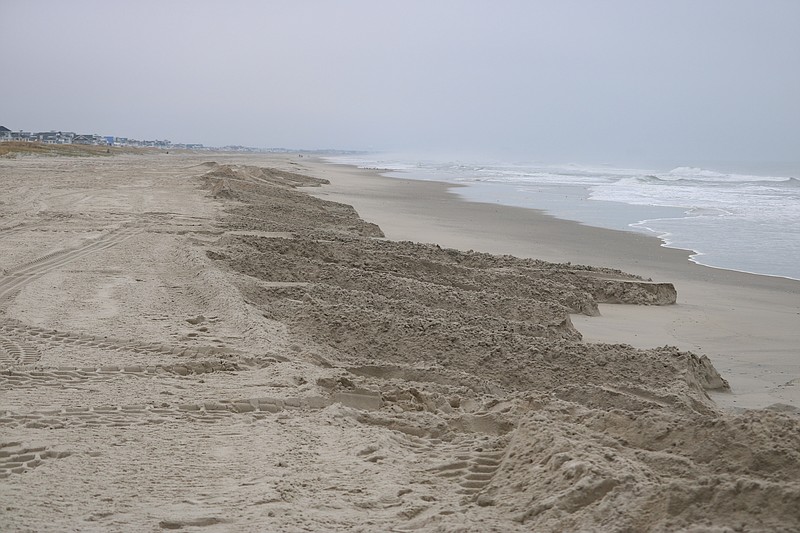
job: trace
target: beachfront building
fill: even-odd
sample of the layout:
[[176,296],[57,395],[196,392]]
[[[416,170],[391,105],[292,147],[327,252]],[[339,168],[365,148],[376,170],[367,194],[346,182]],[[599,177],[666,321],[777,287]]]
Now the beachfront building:
[[4,126],[0,126],[0,142],[7,141],[30,142],[40,142],[44,144],[71,144],[76,136],[74,132],[64,132],[52,130],[47,132],[38,132],[34,133],[22,131],[13,131]]
[[76,134],[73,132],[48,131],[50,132],[41,132],[34,134],[37,140],[45,144],[71,144]]
[[0,141],[16,141],[31,142],[37,140],[35,136],[29,132],[17,131],[12,131],[5,127],[0,125]]
[[105,145],[106,141],[104,137],[96,134],[82,134],[80,135],[75,135],[72,141],[73,144],[92,145]]
[[[174,144],[169,140],[138,140],[125,137],[109,136],[103,136],[95,134],[77,134],[73,132],[64,132],[52,130],[47,132],[39,132],[35,133],[20,131],[13,131],[4,126],[0,126],[0,142],[8,141],[39,142],[46,144],[70,144],[148,148],[169,149],[206,150],[213,149],[197,143],[182,143]],[[257,152],[262,150],[241,146],[229,146],[221,149],[228,151],[234,151]]]

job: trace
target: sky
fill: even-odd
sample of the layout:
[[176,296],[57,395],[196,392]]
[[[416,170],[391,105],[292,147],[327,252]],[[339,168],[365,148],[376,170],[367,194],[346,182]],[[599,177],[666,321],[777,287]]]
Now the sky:
[[37,131],[59,130],[220,146],[235,144],[266,148],[369,150],[467,154],[549,161],[617,162],[659,160],[800,161],[800,3],[796,0],[551,0],[402,0],[168,1],[0,0],[0,124],[14,130]]

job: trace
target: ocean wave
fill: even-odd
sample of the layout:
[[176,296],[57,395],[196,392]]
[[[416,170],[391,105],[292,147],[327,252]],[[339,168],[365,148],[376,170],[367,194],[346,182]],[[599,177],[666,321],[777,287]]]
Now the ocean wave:
[[648,195],[656,196],[678,194],[682,191],[689,195],[701,194],[702,189],[710,194],[719,194],[712,191],[728,190],[739,193],[748,194],[758,194],[773,193],[780,194],[800,188],[800,180],[793,177],[769,178],[746,180],[741,178],[753,176],[738,175],[736,179],[712,179],[708,176],[702,179],[695,179],[684,177],[673,177],[667,178],[652,174],[648,174],[629,178],[622,178],[610,184],[611,187],[619,189],[638,189],[637,196]]
[[[741,182],[749,182],[753,183],[768,182],[782,182],[788,179],[784,176],[759,176],[747,174],[725,173],[712,170],[693,167],[677,167],[664,174],[659,174],[651,176],[666,181],[674,181],[679,180],[705,182],[720,182],[724,183]],[[787,178],[791,180],[795,178]]]

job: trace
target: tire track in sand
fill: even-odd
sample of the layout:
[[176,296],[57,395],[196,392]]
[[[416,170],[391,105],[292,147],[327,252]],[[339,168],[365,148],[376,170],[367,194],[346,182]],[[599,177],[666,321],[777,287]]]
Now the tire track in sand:
[[0,228],[0,240],[4,239],[30,229],[31,229],[32,225],[23,223],[21,223],[14,226]]
[[318,410],[334,403],[333,399],[319,396],[306,397],[233,399],[211,400],[195,403],[169,404],[165,402],[145,404],[113,405],[86,407],[66,407],[51,409],[35,410],[23,413],[9,410],[0,411],[0,427],[13,428],[44,429],[52,430],[76,427],[126,427],[159,424],[170,422],[199,423],[214,423],[246,416],[256,420],[265,419],[283,411],[294,410]]
[[452,459],[432,467],[428,471],[440,477],[451,479],[459,485],[457,492],[465,497],[465,501],[470,502],[478,500],[480,494],[491,482],[495,474],[502,465],[506,452],[508,438],[495,438],[490,440],[468,442],[447,450],[447,456],[452,457]]
[[[150,354],[160,358],[169,357],[180,357],[189,359],[183,366],[189,367],[188,373],[200,373],[198,365],[205,364],[198,360],[210,358],[218,358],[229,365],[238,363],[239,353],[229,348],[214,346],[176,346],[155,342],[144,342],[133,339],[124,340],[111,337],[102,337],[85,334],[78,334],[30,326],[14,320],[0,320],[0,369],[33,364],[39,360],[40,352],[46,351],[48,346],[70,346],[101,350],[105,352],[126,352],[140,354]],[[174,373],[181,374],[181,365],[173,365]],[[262,363],[271,362],[267,360]]]
[[225,361],[192,361],[185,364],[178,364],[147,366],[138,365],[118,366],[88,367],[79,368],[73,367],[42,368],[35,370],[15,370],[11,369],[0,371],[0,387],[7,390],[46,387],[66,388],[75,387],[88,382],[108,381],[122,377],[145,378],[172,377],[205,374],[215,372],[231,372],[244,370],[236,364]]
[[9,301],[27,284],[71,262],[82,258],[88,255],[107,249],[123,242],[141,233],[143,229],[136,227],[124,227],[111,231],[92,241],[76,248],[54,252],[18,266],[8,271],[0,280],[0,304]]
[[21,442],[0,442],[0,479],[4,479],[14,474],[23,474],[39,466],[46,460],[67,457],[71,453],[64,451],[57,451],[47,446],[39,445],[25,445]]
[[39,351],[33,346],[25,342],[19,341],[0,333],[0,368],[18,365],[34,364],[40,357]]

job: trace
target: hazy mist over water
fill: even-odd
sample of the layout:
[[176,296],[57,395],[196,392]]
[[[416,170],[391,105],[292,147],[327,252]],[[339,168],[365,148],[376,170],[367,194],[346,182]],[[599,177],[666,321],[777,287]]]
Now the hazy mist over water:
[[792,0],[627,1],[427,1],[379,2],[370,1],[222,2],[198,1],[144,2],[0,0],[0,32],[6,45],[0,61],[4,84],[0,104],[0,124],[14,130],[62,130],[213,145],[380,150],[541,161],[653,165],[701,165],[704,160],[762,165],[800,160],[800,2]]

